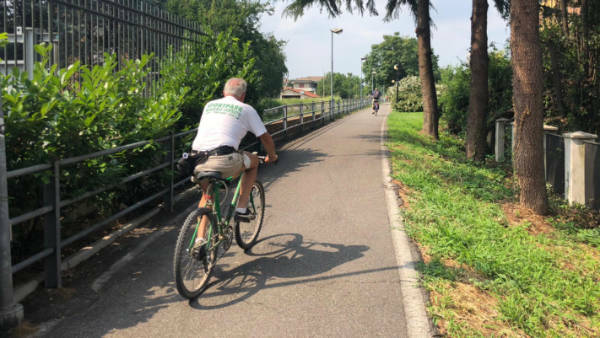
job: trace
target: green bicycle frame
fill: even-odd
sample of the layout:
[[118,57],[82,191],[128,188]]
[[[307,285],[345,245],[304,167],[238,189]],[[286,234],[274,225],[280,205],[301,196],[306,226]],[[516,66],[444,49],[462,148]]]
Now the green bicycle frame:
[[[240,193],[242,180],[245,173],[242,173],[239,180],[235,190],[234,195],[231,202],[230,208],[228,209],[226,217],[224,218],[225,222],[224,223],[221,212],[220,203],[219,184],[226,184],[223,182],[218,180],[211,184],[212,190],[212,195],[214,199],[213,206],[213,213],[216,214],[218,231],[221,232],[221,225],[228,226],[235,210]],[[201,221],[202,220],[198,219],[196,225],[194,233],[190,242],[189,249],[192,248],[196,238]],[[250,195],[250,204],[255,211],[255,207],[252,194]],[[207,238],[211,238],[212,234],[212,227],[209,227],[208,231]],[[230,181],[233,177],[228,177],[226,180]],[[206,245],[210,245],[210,241],[207,241]],[[206,247],[209,249],[211,247]]]

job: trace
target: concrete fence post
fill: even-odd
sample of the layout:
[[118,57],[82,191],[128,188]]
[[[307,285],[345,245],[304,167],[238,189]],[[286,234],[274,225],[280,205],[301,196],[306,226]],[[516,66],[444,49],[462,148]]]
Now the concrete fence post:
[[8,200],[7,173],[7,167],[5,147],[5,136],[4,113],[2,109],[2,103],[0,98],[0,330],[4,330],[15,327],[22,321],[24,313],[22,305],[15,302],[14,295],[12,273],[11,244],[9,209]]
[[586,197],[590,195],[590,191],[585,191],[591,189],[587,181],[590,181],[589,172],[586,176],[586,151],[585,142],[590,141],[594,141],[598,135],[577,131],[577,132],[567,133],[563,133],[565,152],[565,196],[570,204],[577,203],[587,205],[588,201]]
[[514,158],[515,147],[516,143],[516,126],[515,121],[511,121],[510,123],[511,127],[511,158]]
[[505,126],[510,120],[506,118],[501,118],[496,120],[495,127],[495,158],[496,162],[503,162],[505,159],[504,152],[505,154]]

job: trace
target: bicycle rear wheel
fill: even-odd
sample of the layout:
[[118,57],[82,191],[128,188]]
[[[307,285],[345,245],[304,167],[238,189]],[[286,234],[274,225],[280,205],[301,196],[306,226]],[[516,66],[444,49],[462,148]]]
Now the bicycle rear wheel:
[[235,238],[238,245],[245,250],[250,249],[255,244],[262,226],[262,224],[264,217],[265,195],[264,188],[260,182],[256,181],[252,187],[250,194],[250,199],[248,207],[249,212],[253,216],[251,222],[236,222],[235,227]]
[[[196,209],[189,214],[180,230],[175,249],[173,265],[175,281],[178,292],[182,297],[190,299],[194,298],[202,292],[210,277],[216,258],[214,247],[217,236],[217,225],[214,216],[209,209]],[[198,233],[198,227],[203,216],[208,217],[206,235],[209,242],[201,246],[195,245]]]

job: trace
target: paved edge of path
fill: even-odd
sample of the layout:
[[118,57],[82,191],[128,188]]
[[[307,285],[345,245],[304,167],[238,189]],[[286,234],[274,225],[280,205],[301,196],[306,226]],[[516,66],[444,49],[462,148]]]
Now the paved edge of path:
[[387,121],[388,113],[382,121],[380,132],[380,149],[382,160],[383,182],[392,238],[401,282],[401,291],[403,298],[404,309],[406,326],[409,337],[434,337],[434,331],[433,326],[427,314],[426,309],[427,300],[425,291],[419,287],[419,274],[416,268],[416,263],[420,261],[411,249],[413,245],[406,234],[402,218],[402,214],[398,204],[396,189],[391,178],[391,168],[390,155],[385,143],[387,136]]

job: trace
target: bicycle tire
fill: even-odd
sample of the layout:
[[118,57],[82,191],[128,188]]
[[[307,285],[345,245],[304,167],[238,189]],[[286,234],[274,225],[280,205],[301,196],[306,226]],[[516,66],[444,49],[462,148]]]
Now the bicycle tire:
[[[192,211],[187,217],[180,230],[176,244],[173,263],[173,268],[176,285],[177,290],[182,297],[189,299],[194,298],[201,294],[207,284],[215,264],[216,256],[213,243],[215,243],[217,236],[217,230],[216,221],[214,216],[209,209],[202,208]],[[209,219],[208,226],[212,231],[209,245],[210,249],[206,253],[206,247],[204,248],[205,252],[201,259],[196,255],[200,254],[192,248],[190,248],[195,240],[196,232],[196,228],[200,218],[206,215]],[[201,273],[196,282],[191,283],[186,283],[188,275],[197,273]]]
[[253,184],[251,191],[251,203],[249,203],[248,208],[251,214],[255,216],[251,222],[236,222],[234,231],[236,242],[242,249],[247,250],[251,248],[255,244],[261,229],[264,217],[265,195],[264,188],[261,182],[257,181]]

